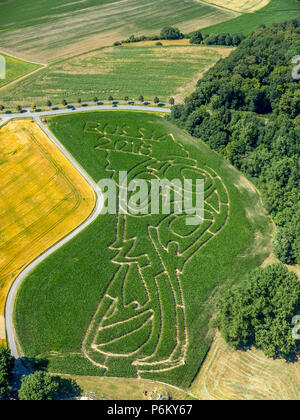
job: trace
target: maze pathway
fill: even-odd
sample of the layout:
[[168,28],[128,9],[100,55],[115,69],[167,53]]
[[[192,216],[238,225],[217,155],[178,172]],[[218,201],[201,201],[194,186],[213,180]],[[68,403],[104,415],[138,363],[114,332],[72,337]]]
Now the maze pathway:
[[[165,372],[185,364],[189,340],[186,317],[186,300],[181,285],[181,278],[187,265],[202,248],[216,237],[226,224],[230,210],[228,193],[226,187],[216,172],[210,167],[198,167],[197,162],[184,147],[172,135],[151,127],[109,123],[102,121],[90,121],[85,124],[84,133],[94,140],[88,144],[96,152],[100,151],[105,158],[107,175],[118,184],[119,170],[126,170],[128,174],[128,182],[142,178],[146,180],[159,179],[203,179],[205,204],[203,222],[198,225],[190,226],[186,224],[186,214],[177,214],[174,210],[169,214],[117,214],[114,233],[110,247],[114,254],[111,260],[115,267],[115,271],[92,319],[83,341],[82,350],[85,357],[92,363],[117,376],[115,365],[117,360],[128,361],[128,367],[139,376],[146,372]],[[147,201],[143,205],[149,209],[151,202]],[[175,204],[174,188],[171,192]]]

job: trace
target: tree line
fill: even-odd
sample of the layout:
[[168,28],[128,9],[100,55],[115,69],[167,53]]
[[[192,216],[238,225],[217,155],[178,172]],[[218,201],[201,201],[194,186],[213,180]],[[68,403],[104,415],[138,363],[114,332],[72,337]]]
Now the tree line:
[[213,34],[208,34],[202,35],[202,31],[196,31],[191,34],[190,39],[190,43],[193,44],[214,45],[229,46],[238,46],[245,39],[245,35],[241,34],[234,33],[234,34],[227,33]]
[[215,45],[232,46],[238,46],[242,41],[246,37],[242,34],[232,34],[228,33],[214,34],[207,35],[209,34],[202,35],[201,31],[196,31],[191,34],[183,34],[178,28],[170,27],[164,27],[161,31],[159,35],[149,35],[151,36],[139,35],[141,36],[132,35],[126,39],[119,41],[114,42],[113,46],[119,46],[123,44],[134,43],[150,40],[154,41],[165,40],[175,40],[187,38],[191,44]]
[[14,362],[14,358],[11,355],[9,350],[1,346],[0,347],[0,400],[4,400],[8,399],[12,390],[11,383],[13,375]]
[[177,28],[171,27],[164,27],[161,31],[159,35],[151,35],[147,36],[143,35],[139,36],[132,35],[128,38],[121,41],[117,41],[112,45],[116,46],[121,45],[125,43],[134,43],[149,40],[171,40],[182,39],[186,36]]
[[199,81],[195,92],[185,99],[184,104],[173,106],[171,119],[191,134],[202,139],[213,149],[222,154],[226,159],[249,177],[261,191],[265,207],[271,215],[277,227],[274,243],[274,254],[285,264],[300,264],[300,102],[300,84],[292,76],[292,58],[300,53],[300,20],[296,19],[267,27],[263,26],[247,37],[229,57],[221,60]]
[[286,267],[281,264],[273,264],[264,269],[260,268],[254,270],[246,281],[224,293],[218,305],[219,313],[214,322],[219,328],[226,342],[235,348],[246,349],[253,345],[258,348],[263,350],[266,356],[274,358],[280,357],[289,360],[295,360],[299,351],[297,341],[293,338],[291,321],[295,315],[300,313],[300,281],[294,273],[289,273]]

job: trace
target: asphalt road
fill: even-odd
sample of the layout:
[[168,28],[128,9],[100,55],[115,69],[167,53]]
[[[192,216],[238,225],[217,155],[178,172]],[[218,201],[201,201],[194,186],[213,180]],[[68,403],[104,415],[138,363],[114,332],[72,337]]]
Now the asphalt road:
[[169,113],[172,111],[168,108],[150,106],[135,105],[98,105],[94,106],[77,107],[74,109],[66,109],[56,110],[37,112],[32,112],[28,109],[24,109],[22,113],[6,114],[0,114],[0,118],[6,121],[17,118],[34,117],[52,116],[57,115],[71,114],[81,112],[85,112],[107,110],[120,110],[141,111],[156,112],[165,113]]

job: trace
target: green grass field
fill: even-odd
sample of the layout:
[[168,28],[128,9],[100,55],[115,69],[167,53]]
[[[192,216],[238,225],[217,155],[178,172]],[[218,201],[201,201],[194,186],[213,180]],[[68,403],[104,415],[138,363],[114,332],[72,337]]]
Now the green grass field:
[[171,214],[143,215],[102,215],[86,230],[43,263],[28,277],[19,290],[15,308],[15,325],[20,344],[27,357],[37,357],[49,363],[49,371],[82,375],[99,375],[153,379],[188,388],[209,349],[208,322],[214,310],[215,298],[222,289],[261,263],[270,252],[272,227],[263,210],[258,194],[243,177],[200,141],[192,138],[160,116],[137,112],[111,111],[50,118],[48,122],[53,132],[97,182],[105,177],[118,181],[119,171],[128,171],[128,180],[141,179],[204,179],[205,195],[204,222],[197,226],[186,226],[186,215]]
[[52,0],[50,5],[48,0],[35,1],[29,0],[23,3],[19,0],[1,1],[0,32],[0,45],[6,50],[26,59],[45,63],[55,59],[91,50],[103,46],[112,45],[114,41],[125,38],[133,34],[151,34],[159,32],[164,26],[171,25],[179,26],[181,30],[187,32],[235,17],[237,14],[229,10],[223,10],[211,5],[193,0],[151,0],[123,0],[122,2],[114,0],[87,0],[83,1]]
[[54,104],[61,103],[63,98],[76,102],[79,96],[82,100],[92,100],[95,95],[100,99],[106,99],[111,95],[118,99],[123,99],[126,94],[132,99],[138,99],[141,94],[147,100],[153,100],[158,95],[161,100],[166,101],[172,96],[179,96],[181,100],[193,91],[200,76],[200,73],[212,66],[222,57],[228,56],[232,49],[224,47],[203,47],[186,45],[188,46],[116,47],[107,48],[89,53],[54,64],[21,81],[18,85],[0,92],[0,102],[7,106],[20,104],[29,106],[33,103],[44,106],[48,98]]
[[27,62],[13,58],[4,54],[0,54],[1,56],[5,58],[6,66],[6,78],[4,79],[0,79],[0,88],[13,81],[27,74],[36,70],[41,67],[39,65]]
[[271,0],[269,4],[263,8],[251,14],[244,14],[231,20],[214,25],[207,28],[203,29],[203,34],[220,33],[243,33],[246,35],[258,28],[262,24],[269,25],[300,17],[300,3],[296,0]]

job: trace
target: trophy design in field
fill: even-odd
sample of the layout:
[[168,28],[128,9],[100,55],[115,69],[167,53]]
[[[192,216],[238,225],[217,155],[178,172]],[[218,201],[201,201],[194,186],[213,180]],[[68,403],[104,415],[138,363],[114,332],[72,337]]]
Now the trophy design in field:
[[[135,376],[147,372],[163,372],[186,364],[189,341],[187,325],[186,309],[192,297],[185,295],[181,277],[188,264],[192,263],[193,257],[210,241],[214,239],[225,225],[229,214],[229,200],[227,191],[220,177],[209,167],[199,168],[196,161],[190,157],[188,151],[169,134],[160,136],[153,132],[141,129],[136,132],[131,132],[130,127],[102,127],[100,123],[86,129],[96,131],[99,135],[96,148],[106,152],[107,170],[116,184],[120,183],[117,167],[127,171],[128,182],[140,179],[147,180],[150,189],[151,180],[171,180],[180,177],[183,185],[185,179],[190,180],[191,191],[196,180],[204,180],[204,209],[201,223],[193,225],[186,224],[187,214],[176,214],[176,186],[169,191],[171,199],[170,214],[151,214],[151,194],[147,195],[141,206],[150,211],[145,214],[130,214],[130,204],[127,214],[118,211],[115,217],[115,235],[110,246],[115,255],[111,261],[115,266],[115,272],[109,283],[96,311],[83,341],[83,353],[93,364],[106,369],[112,376],[117,376],[121,358],[124,370],[124,361],[128,361],[127,368]],[[199,266],[199,282],[205,282]],[[165,197],[161,190],[161,199],[160,208]]]

